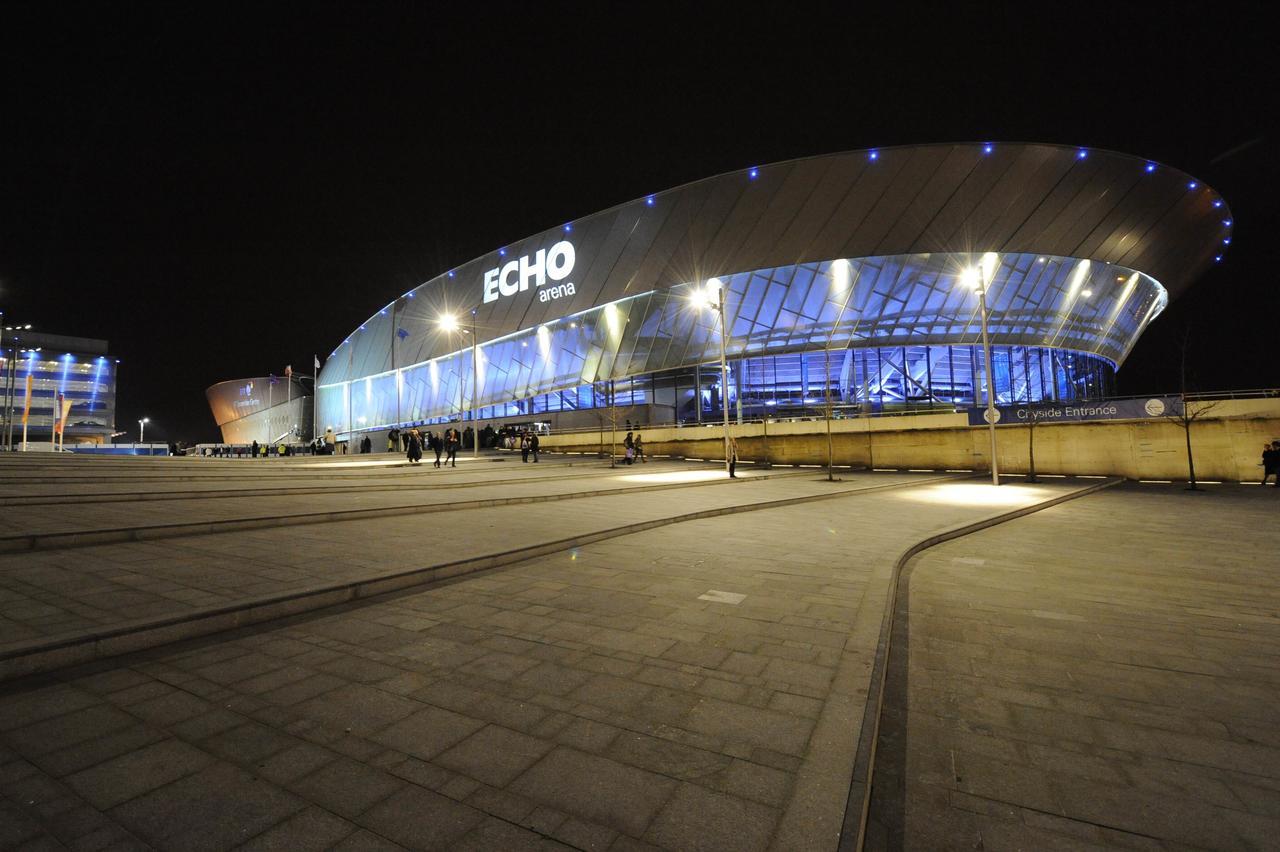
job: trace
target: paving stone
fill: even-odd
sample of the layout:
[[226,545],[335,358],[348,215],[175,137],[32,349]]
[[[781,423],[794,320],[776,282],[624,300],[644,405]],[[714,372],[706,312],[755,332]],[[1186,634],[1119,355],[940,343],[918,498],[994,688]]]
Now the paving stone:
[[192,851],[225,849],[244,842],[272,826],[285,820],[304,807],[304,803],[293,796],[228,764],[214,763],[194,774],[127,802],[111,810],[113,816],[152,845]]
[[214,735],[201,742],[202,748],[231,762],[242,764],[255,764],[276,753],[296,745],[297,739],[268,726],[253,722],[249,722]]
[[210,764],[213,760],[208,755],[191,746],[173,739],[168,739],[124,754],[67,777],[67,783],[94,806],[105,810],[191,774]]
[[15,730],[6,735],[6,740],[22,750],[22,754],[37,755],[61,749],[88,740],[107,736],[123,729],[137,726],[137,720],[124,711],[109,705],[93,705]]
[[33,761],[44,771],[55,777],[61,777],[85,769],[101,762],[166,738],[160,730],[138,725],[105,736],[84,741],[64,749],[32,757]]
[[617,827],[625,833],[638,837],[676,786],[676,782],[658,775],[622,765],[617,762],[558,746],[517,780],[510,788],[515,792],[588,821]]
[[404,786],[403,782],[384,771],[345,758],[330,762],[308,775],[288,783],[289,789],[308,800],[344,817],[353,818]]
[[358,735],[363,736],[403,719],[422,708],[418,702],[365,685],[357,684],[347,684],[296,706],[296,711],[300,714],[339,729],[349,729]]
[[455,770],[494,787],[505,787],[540,758],[552,747],[551,743],[494,725],[489,725],[435,758],[434,762]]
[[759,804],[686,783],[681,785],[646,833],[645,838],[667,848],[703,852],[748,852],[766,849],[778,812]]
[[484,726],[483,722],[445,710],[434,707],[426,707],[373,735],[374,741],[390,748],[425,759],[430,759],[474,733]]
[[402,790],[381,802],[360,818],[359,823],[409,849],[447,849],[467,833],[478,826],[486,818],[481,812],[440,795],[414,786],[406,786]]

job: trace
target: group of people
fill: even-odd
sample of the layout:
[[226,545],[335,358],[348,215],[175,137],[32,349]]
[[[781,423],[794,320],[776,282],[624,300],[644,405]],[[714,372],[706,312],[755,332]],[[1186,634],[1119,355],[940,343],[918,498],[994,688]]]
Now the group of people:
[[[421,432],[415,427],[403,432],[401,440],[407,458],[411,464],[421,463],[425,451],[434,452],[433,466],[437,468],[448,466],[456,467],[457,453],[462,444],[462,436],[458,429],[449,428],[442,434],[437,434],[431,431]],[[394,448],[394,445],[389,437],[389,446]],[[368,436],[364,440],[368,442]],[[363,452],[369,452],[366,448]]]
[[1274,487],[1280,487],[1280,441],[1273,441],[1265,444],[1262,454],[1262,465],[1265,471],[1260,485],[1266,486],[1268,478],[1275,476]]
[[645,455],[642,436],[638,433],[634,434],[628,430],[624,439],[624,464],[630,465],[636,461],[647,462]]

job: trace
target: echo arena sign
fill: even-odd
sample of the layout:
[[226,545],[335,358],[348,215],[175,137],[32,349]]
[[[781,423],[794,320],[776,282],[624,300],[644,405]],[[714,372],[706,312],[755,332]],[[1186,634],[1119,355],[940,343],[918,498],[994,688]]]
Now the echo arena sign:
[[489,270],[483,275],[483,302],[488,303],[528,290],[531,285],[538,289],[539,301],[544,302],[576,294],[574,282],[564,280],[572,273],[577,255],[573,244],[567,240],[558,242],[549,249],[540,249],[531,257],[526,255]]

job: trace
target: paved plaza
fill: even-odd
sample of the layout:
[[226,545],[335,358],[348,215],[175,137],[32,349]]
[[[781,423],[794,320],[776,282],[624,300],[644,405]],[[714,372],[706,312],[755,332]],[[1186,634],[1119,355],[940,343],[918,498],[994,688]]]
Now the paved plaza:
[[[714,465],[665,460],[614,469],[594,457],[481,457],[444,472],[379,457],[253,460],[0,458],[0,659],[14,676],[0,684],[0,849],[834,850],[855,848],[866,771],[874,773],[866,842],[870,849],[1265,848],[1280,826],[1276,559],[1261,537],[1280,499],[1259,487],[1215,486],[1206,494],[1091,478],[1010,479],[998,490],[966,473],[841,471],[835,483],[813,468],[749,469],[732,482]],[[1000,522],[902,559],[918,543],[994,520]],[[880,720],[874,762],[862,745]],[[881,634],[893,609],[892,643]]]

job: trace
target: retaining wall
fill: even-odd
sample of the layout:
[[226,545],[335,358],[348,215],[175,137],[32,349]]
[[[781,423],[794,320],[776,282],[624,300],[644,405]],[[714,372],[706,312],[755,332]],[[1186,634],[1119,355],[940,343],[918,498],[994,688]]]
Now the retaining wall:
[[[1185,479],[1187,475],[1186,433],[1177,422],[1161,419],[1040,424],[1032,429],[1024,425],[997,426],[997,453],[1002,472],[1027,472],[1029,433],[1033,432],[1037,473],[1110,475],[1138,479]],[[968,426],[966,414],[948,413],[832,420],[830,428],[834,462],[839,465],[897,468],[986,470],[990,468],[987,427]],[[1261,398],[1219,401],[1190,427],[1197,478],[1213,480],[1260,481],[1262,443],[1280,439],[1280,398]],[[827,423],[817,420],[731,425],[729,430],[738,440],[740,459],[781,464],[825,464],[827,459]],[[723,460],[722,426],[702,426],[640,428],[648,454]],[[609,432],[554,434],[542,438],[541,447],[550,451],[589,452],[607,451]],[[625,430],[619,429],[614,438],[619,455]]]

